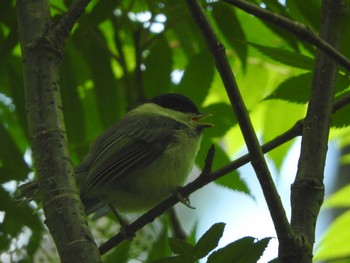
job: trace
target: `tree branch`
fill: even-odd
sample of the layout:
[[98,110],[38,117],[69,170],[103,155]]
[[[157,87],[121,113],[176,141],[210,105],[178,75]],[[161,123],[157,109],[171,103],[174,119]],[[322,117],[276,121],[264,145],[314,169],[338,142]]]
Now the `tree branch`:
[[198,25],[205,39],[214,59],[218,71],[224,84],[227,93],[239,124],[249,152],[251,156],[252,164],[264,194],[279,240],[288,240],[293,235],[283,206],[273,181],[265,160],[247,110],[242,99],[239,89],[225,53],[225,49],[216,36],[208,20],[202,7],[197,0],[186,0],[191,13],[195,21]]
[[282,28],[294,35],[303,41],[311,44],[315,46],[327,54],[347,70],[350,71],[350,60],[336,49],[328,42],[321,37],[320,37],[307,26],[298,22],[296,22],[287,18],[271,12],[256,5],[252,4],[247,1],[239,0],[221,0],[238,8],[263,20],[271,23],[274,25]]
[[89,4],[90,0],[75,0],[71,5],[68,10],[60,20],[58,24],[56,24],[54,29],[55,33],[56,41],[59,41],[59,44],[63,46],[66,40],[69,36],[71,31],[84,11],[85,11],[86,6]]
[[[291,199],[292,211],[291,226],[303,236],[303,246],[299,250],[292,253],[287,251],[281,251],[281,256],[289,262],[296,262],[307,263],[312,261],[312,252],[315,239],[315,230],[316,222],[320,208],[324,198],[324,169],[328,145],[328,139],[331,120],[332,108],[336,79],[338,70],[337,65],[333,58],[326,55],[320,48],[317,53],[310,98],[307,114],[304,123],[305,126],[302,137],[301,151],[296,178],[292,186],[292,192]],[[339,46],[340,37],[342,32],[341,23],[347,10],[345,1],[341,0],[337,1],[327,0],[323,0],[322,5],[320,32],[320,36],[325,39],[335,47]]]
[[17,15],[23,64],[24,88],[28,121],[28,127],[36,170],[40,183],[38,188],[46,218],[45,222],[54,240],[62,262],[101,262],[100,256],[85,219],[81,202],[75,185],[74,170],[69,156],[67,139],[63,117],[59,81],[59,64],[62,57],[62,51],[50,38],[52,31],[49,5],[47,0],[17,0]]

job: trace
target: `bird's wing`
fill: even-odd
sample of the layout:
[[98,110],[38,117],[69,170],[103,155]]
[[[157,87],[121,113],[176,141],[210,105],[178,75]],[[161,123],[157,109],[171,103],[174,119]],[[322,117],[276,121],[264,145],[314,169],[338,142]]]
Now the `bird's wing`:
[[161,116],[145,116],[142,120],[129,118],[127,122],[122,121],[113,127],[100,137],[92,147],[91,153],[87,158],[86,164],[83,163],[81,167],[77,167],[78,172],[86,166],[88,166],[88,173],[81,187],[81,195],[89,193],[89,191],[98,189],[111,183],[115,184],[115,180],[120,180],[126,176],[134,169],[141,169],[158,158],[168,146],[170,142],[174,140],[173,135],[173,130],[180,128],[181,124],[169,118]]

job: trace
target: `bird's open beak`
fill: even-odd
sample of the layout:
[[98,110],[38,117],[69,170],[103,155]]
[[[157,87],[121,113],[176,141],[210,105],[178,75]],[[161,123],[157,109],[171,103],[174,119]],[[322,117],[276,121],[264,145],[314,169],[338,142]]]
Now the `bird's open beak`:
[[200,113],[202,114],[198,114],[191,117],[191,120],[196,123],[196,125],[200,126],[204,128],[214,127],[214,124],[209,123],[205,123],[199,122],[202,120],[208,117],[212,116],[212,114],[208,113]]

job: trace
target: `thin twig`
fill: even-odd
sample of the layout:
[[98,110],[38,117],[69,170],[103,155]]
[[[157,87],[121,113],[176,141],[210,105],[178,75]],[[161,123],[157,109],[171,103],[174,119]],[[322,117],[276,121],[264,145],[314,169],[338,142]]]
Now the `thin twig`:
[[187,239],[187,235],[186,233],[181,226],[180,221],[178,217],[174,208],[173,206],[169,211],[169,216],[173,232],[173,236],[177,238],[182,240],[186,240]]
[[320,37],[307,26],[298,22],[292,20],[269,11],[258,6],[242,0],[220,0],[232,5],[244,11],[272,24],[285,30],[291,33],[303,41],[311,44],[323,51],[337,62],[346,69],[350,72],[350,60],[331,45],[326,41]]

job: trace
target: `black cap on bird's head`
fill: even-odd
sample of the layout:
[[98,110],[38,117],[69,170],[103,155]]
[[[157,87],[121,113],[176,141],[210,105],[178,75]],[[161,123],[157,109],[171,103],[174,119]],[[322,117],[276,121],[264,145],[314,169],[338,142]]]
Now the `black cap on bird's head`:
[[155,97],[150,100],[150,102],[158,105],[162,107],[182,112],[187,113],[200,114],[197,107],[196,106],[190,99],[183,95],[175,93],[166,93],[168,94],[163,94]]
[[211,114],[205,113],[200,113],[198,109],[192,100],[191,100],[185,96],[177,93],[166,93],[168,94],[163,94],[155,97],[150,100],[150,102],[158,105],[162,107],[181,112],[191,114],[191,120],[197,124],[200,129],[209,127],[213,127],[215,125],[208,123],[204,123],[198,122],[201,120],[207,117],[211,116]]

